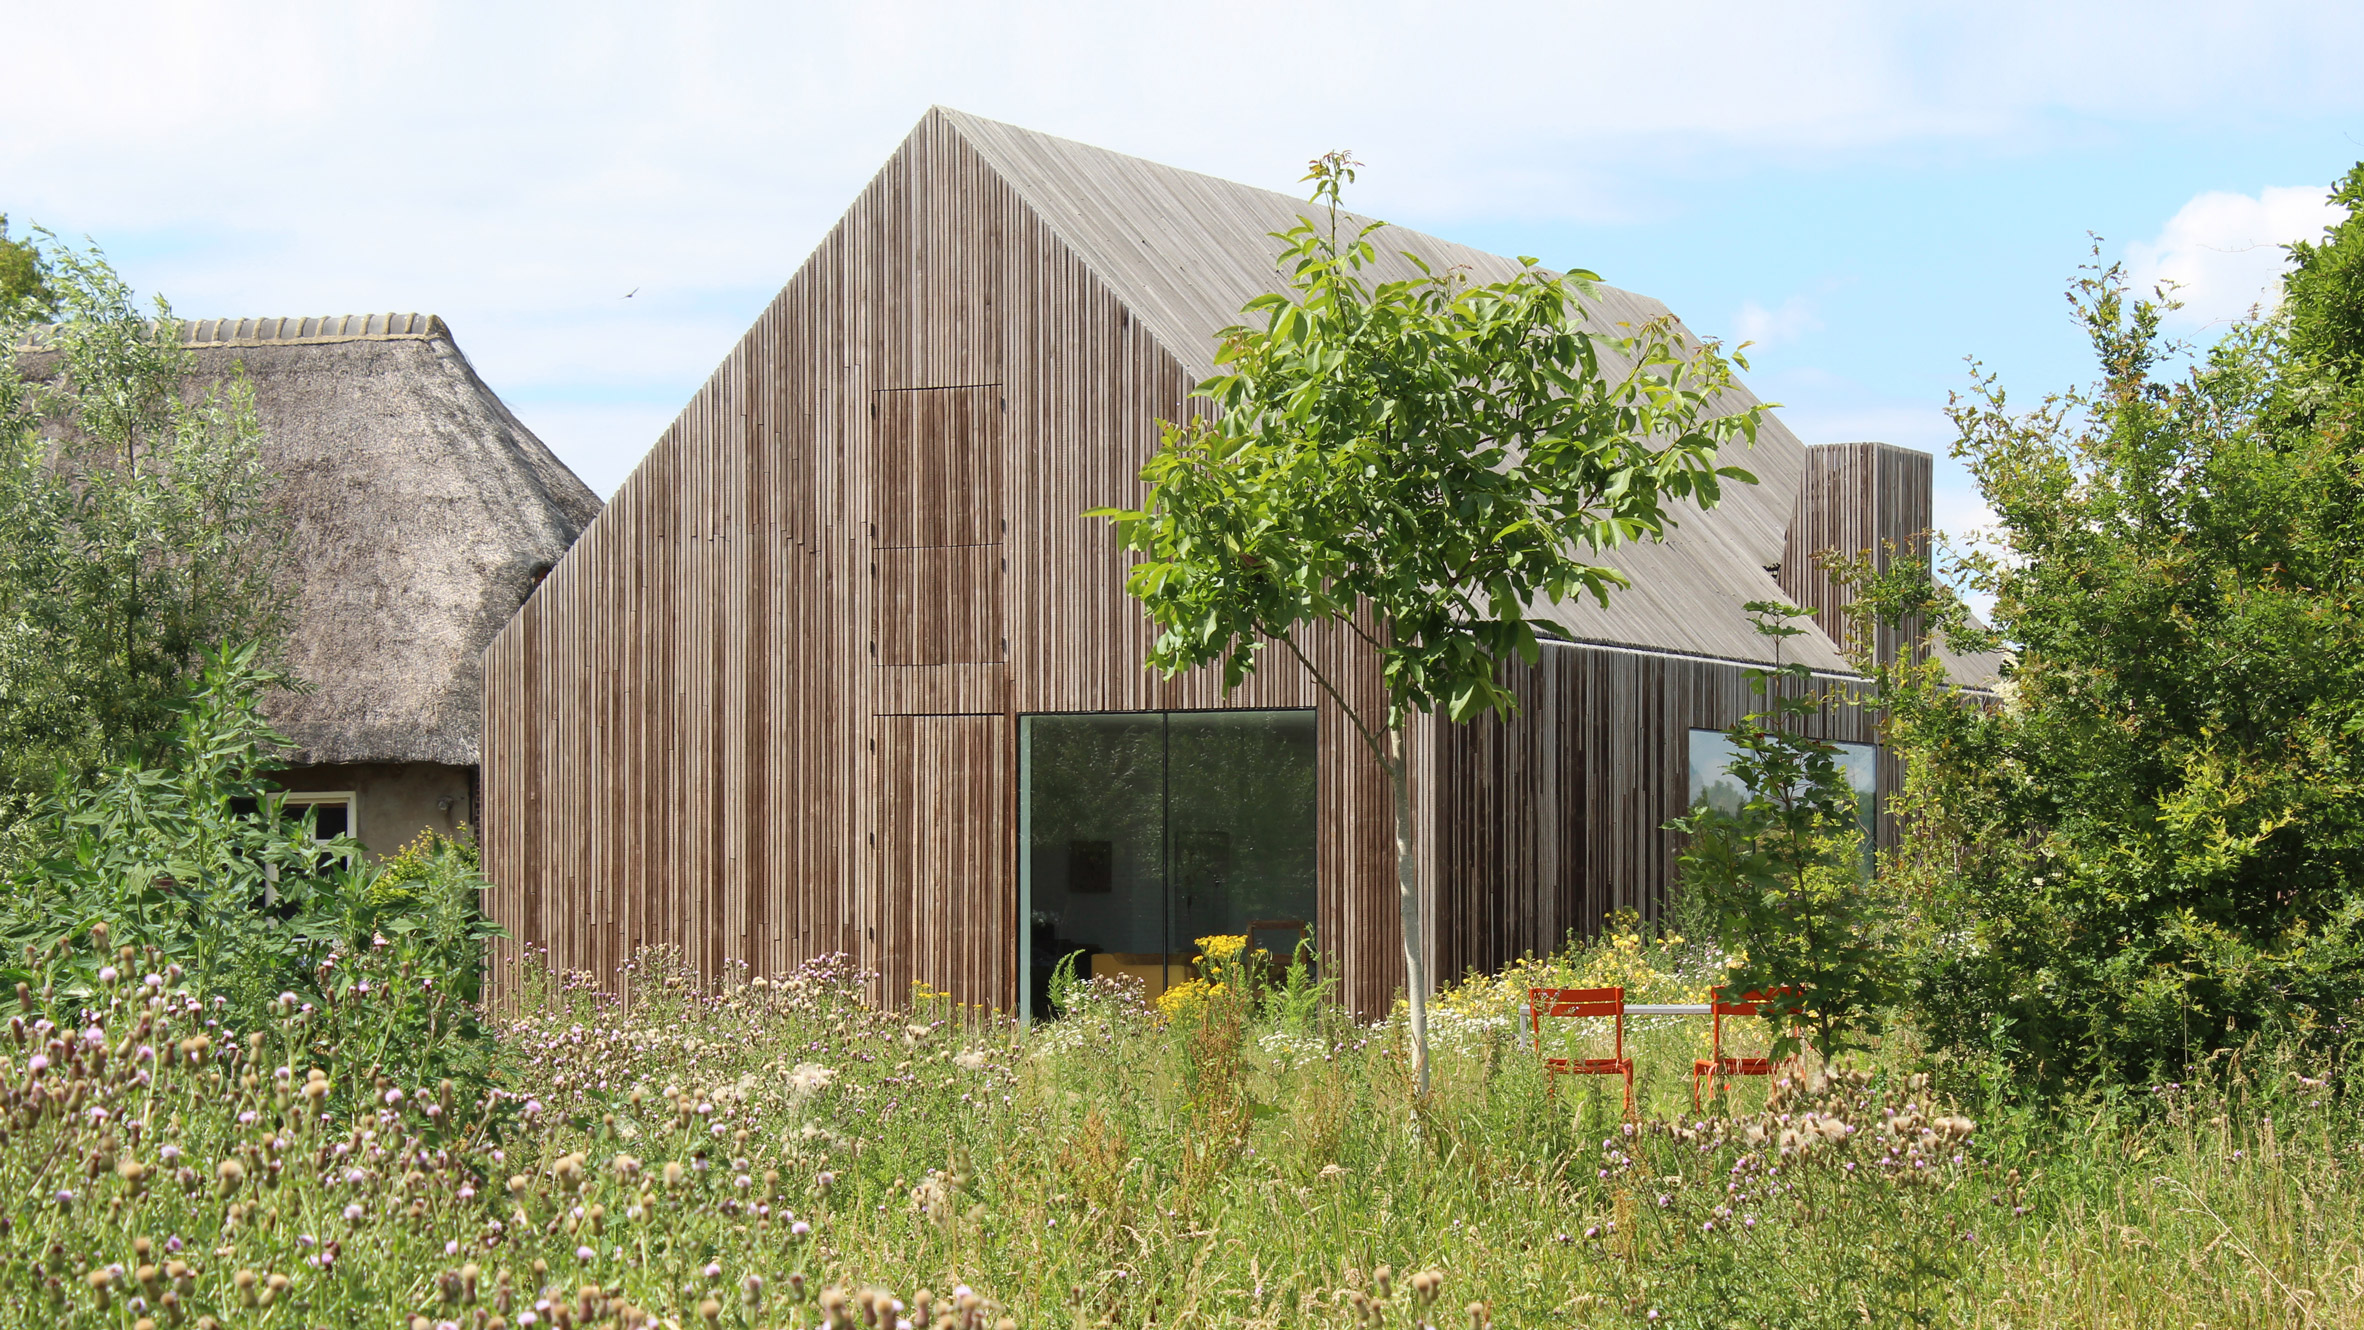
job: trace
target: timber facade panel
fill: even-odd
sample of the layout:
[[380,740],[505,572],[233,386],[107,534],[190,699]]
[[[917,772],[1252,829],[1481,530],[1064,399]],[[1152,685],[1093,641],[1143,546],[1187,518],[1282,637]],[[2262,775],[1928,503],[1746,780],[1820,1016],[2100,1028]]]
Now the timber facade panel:
[[[1314,713],[1312,925],[1353,1009],[1383,1011],[1402,984],[1392,828],[1384,774],[1333,699],[1280,650],[1234,693],[1206,672],[1164,680],[1141,666],[1156,633],[1123,589],[1127,558],[1093,508],[1138,502],[1138,473],[1211,366],[1214,334],[1249,296],[1276,284],[1269,233],[1308,204],[937,109],[923,119],[486,653],[485,854],[492,915],[521,947],[559,966],[606,976],[649,946],[673,947],[704,976],[783,972],[816,954],[851,953],[892,1002],[917,983],[1004,1011],[1022,1003],[1020,883],[1034,850],[1019,843],[1024,717],[1306,709]],[[1512,722],[1418,728],[1412,756],[1432,973],[1445,979],[1557,944],[1618,908],[1657,911],[1676,848],[1659,826],[1686,805],[1688,731],[1727,726],[1750,706],[1744,671],[1766,653],[1737,610],[1742,599],[1775,597],[1789,531],[1811,453],[1774,422],[1751,465],[1768,483],[1691,523],[1668,547],[1615,554],[1637,591],[1609,607],[1560,607],[1576,637],[1512,676],[1523,706]],[[1376,661],[1346,632],[1319,632],[1299,644],[1359,708],[1378,703]],[[1508,262],[1403,231],[1428,260],[1503,276]],[[1665,317],[1655,302],[1604,288],[1597,317],[1609,322]],[[1836,681],[1846,667],[1824,632],[1794,649]],[[1830,709],[1833,737],[1869,738],[1860,712]],[[1105,866],[1109,851],[1078,842],[1076,862]],[[1831,529],[1852,540],[1880,512]]]

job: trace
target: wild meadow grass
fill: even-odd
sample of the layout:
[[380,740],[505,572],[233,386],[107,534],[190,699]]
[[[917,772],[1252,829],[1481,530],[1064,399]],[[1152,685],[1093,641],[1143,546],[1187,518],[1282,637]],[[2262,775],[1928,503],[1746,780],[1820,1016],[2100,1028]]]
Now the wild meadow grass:
[[1692,1110],[1689,1072],[1705,1023],[1672,1017],[1628,1029],[1641,1069],[1639,1114],[1626,1121],[1615,1077],[1546,1085],[1517,1018],[1526,983],[1628,980],[1638,999],[1693,996],[1717,964],[1704,950],[1637,939],[1609,942],[1446,993],[1438,1004],[1434,1094],[1415,1106],[1400,1022],[1364,1027],[1315,1002],[1249,1004],[1235,988],[1168,1022],[1113,984],[1082,989],[1067,1017],[1029,1030],[922,995],[909,1010],[880,1011],[842,959],[703,991],[653,956],[609,981],[547,976],[498,1025],[497,1069],[488,1085],[407,1084],[342,1051],[369,1004],[408,1001],[398,975],[318,1011],[290,1002],[255,1030],[224,1029],[166,975],[126,968],[69,1020],[24,993],[0,1068],[0,1324],[32,1326],[917,1327],[1274,1326],[2364,1325],[2364,1137],[2347,1068],[2269,1050],[2218,1059],[2185,1085],[2025,1107],[1969,1067],[1917,1058],[1903,1038],[1863,1065],[1742,1086],[1708,1111]]

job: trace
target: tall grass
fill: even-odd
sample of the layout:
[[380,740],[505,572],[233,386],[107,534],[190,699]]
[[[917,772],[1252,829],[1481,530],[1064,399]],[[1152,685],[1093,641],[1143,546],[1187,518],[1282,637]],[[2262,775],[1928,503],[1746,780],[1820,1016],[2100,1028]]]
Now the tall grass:
[[500,1026],[495,1090],[394,1084],[341,1053],[357,1013],[287,1009],[249,1032],[209,1027],[206,1008],[128,970],[89,1011],[16,1016],[0,1074],[0,1324],[523,1326],[1107,1325],[2364,1325],[2364,1137],[2347,1068],[2271,1048],[2219,1060],[2179,1087],[2023,1107],[1977,1068],[1917,1058],[1900,1040],[1864,1066],[1741,1087],[1712,1111],[1692,1111],[1688,1070],[1704,1034],[1681,1017],[1628,1029],[1643,1072],[1640,1120],[1627,1122],[1614,1077],[1547,1086],[1517,1019],[1525,981],[1627,978],[1643,997],[1688,996],[1718,968],[1703,950],[1636,938],[1589,947],[1440,999],[1434,1095],[1415,1106],[1400,1025],[1359,1026],[1316,1004],[1260,1012],[1236,984],[1169,1022],[1105,982],[1079,990],[1067,1017],[1029,1031],[924,993],[909,1011],[874,1010],[842,960],[703,992],[655,956],[606,981],[547,976]]

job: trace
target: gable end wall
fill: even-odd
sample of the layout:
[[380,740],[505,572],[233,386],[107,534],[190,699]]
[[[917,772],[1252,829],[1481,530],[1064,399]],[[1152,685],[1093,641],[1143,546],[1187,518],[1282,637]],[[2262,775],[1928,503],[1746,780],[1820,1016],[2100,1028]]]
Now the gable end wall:
[[[1121,587],[1126,561],[1106,523],[1077,516],[1086,508],[1138,501],[1137,473],[1158,442],[1157,420],[1181,417],[1189,384],[1179,364],[939,114],[930,116],[882,170],[487,653],[485,786],[490,913],[512,933],[511,951],[605,978],[646,946],[670,946],[709,981],[742,965],[773,975],[827,952],[850,953],[894,1002],[916,981],[1007,1011],[1016,1001],[1015,719],[1024,712],[1312,705],[1321,712],[1321,922],[1357,1010],[1381,1010],[1401,982],[1384,780],[1341,717],[1300,668],[1277,658],[1234,696],[1205,674],[1164,682],[1139,666],[1154,634]],[[998,465],[957,474],[1000,477],[999,504],[943,492],[965,515],[876,523],[878,495],[926,501],[879,474],[880,395],[957,388],[998,408]],[[1308,643],[1359,700],[1371,700],[1376,673],[1335,634]],[[995,552],[976,513],[991,509],[1005,525]],[[929,654],[939,618],[956,646]],[[954,587],[925,570],[968,569]]]

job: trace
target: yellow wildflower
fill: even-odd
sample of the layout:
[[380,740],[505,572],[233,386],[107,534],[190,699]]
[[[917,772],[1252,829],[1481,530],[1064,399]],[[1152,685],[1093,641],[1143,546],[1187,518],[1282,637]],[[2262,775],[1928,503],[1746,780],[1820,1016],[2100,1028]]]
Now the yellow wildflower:
[[1161,1015],[1170,1021],[1194,1016],[1211,1000],[1225,991],[1225,985],[1203,979],[1192,979],[1165,989],[1154,1001]]
[[1237,958],[1245,949],[1249,939],[1244,935],[1215,935],[1195,939],[1202,953],[1201,960],[1219,963]]

